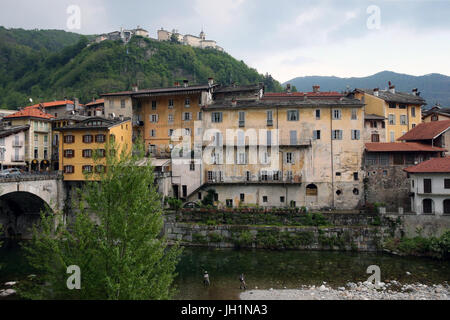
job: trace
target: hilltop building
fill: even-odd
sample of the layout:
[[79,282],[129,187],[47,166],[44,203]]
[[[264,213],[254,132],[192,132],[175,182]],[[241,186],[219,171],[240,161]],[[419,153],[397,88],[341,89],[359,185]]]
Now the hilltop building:
[[165,30],[162,28],[157,31],[158,41],[170,41],[173,35],[177,41],[185,45],[188,45],[194,47],[206,49],[204,48],[212,48],[220,51],[224,51],[224,49],[217,45],[216,41],[212,40],[207,40],[206,35],[203,30],[200,32],[199,36],[190,35],[190,34],[183,35],[178,32],[178,30],[172,30],[172,32]]
[[149,32],[139,26],[135,29],[127,30],[121,27],[119,31],[114,31],[106,34],[102,34],[96,37],[95,42],[99,43],[106,40],[110,40],[114,41],[121,40],[125,43],[128,43],[134,35],[149,38]]

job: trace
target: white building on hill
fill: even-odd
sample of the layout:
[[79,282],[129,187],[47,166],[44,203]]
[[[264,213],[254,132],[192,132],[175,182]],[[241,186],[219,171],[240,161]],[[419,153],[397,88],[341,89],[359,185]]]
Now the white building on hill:
[[194,47],[203,48],[203,49],[208,48],[213,48],[220,51],[224,51],[224,49],[217,45],[216,41],[212,40],[206,40],[206,35],[202,29],[198,37],[190,34],[183,35],[178,32],[178,30],[172,30],[172,32],[165,30],[162,28],[157,31],[158,39],[160,41],[170,41],[173,34],[180,43]]

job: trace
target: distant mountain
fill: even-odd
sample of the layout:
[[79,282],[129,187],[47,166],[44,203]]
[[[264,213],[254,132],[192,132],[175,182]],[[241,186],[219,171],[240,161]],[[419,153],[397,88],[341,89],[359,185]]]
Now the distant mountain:
[[162,42],[141,37],[134,37],[127,45],[120,41],[104,41],[100,43],[88,43],[92,36],[86,36],[55,30],[30,31],[19,29],[7,29],[0,27],[0,108],[14,108],[26,105],[31,97],[36,102],[58,99],[79,97],[81,103],[85,103],[102,93],[114,91],[130,90],[133,84],[137,84],[141,88],[150,88],[172,86],[175,80],[189,79],[190,84],[206,83],[209,77],[213,77],[217,83],[228,84],[232,82],[243,85],[264,82],[267,91],[282,91],[281,85],[268,74],[264,75],[228,54],[214,49],[202,49],[171,42]]
[[407,92],[411,92],[412,88],[418,88],[423,98],[427,100],[427,108],[431,107],[437,102],[444,106],[450,106],[450,77],[445,75],[435,73],[421,76],[415,76],[387,71],[383,71],[371,76],[358,78],[357,77],[345,78],[321,76],[314,76],[298,77],[286,82],[282,85],[289,83],[297,88],[298,91],[311,91],[314,84],[321,85],[321,91],[344,91],[349,87],[350,89],[359,88],[368,88],[370,89],[378,87],[383,90],[388,87],[389,80],[396,86],[396,90]]

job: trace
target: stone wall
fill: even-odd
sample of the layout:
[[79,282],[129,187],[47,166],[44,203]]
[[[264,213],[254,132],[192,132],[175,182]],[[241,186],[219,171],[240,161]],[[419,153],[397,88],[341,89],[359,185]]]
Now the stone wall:
[[388,212],[398,212],[398,207],[403,207],[404,212],[411,212],[411,202],[409,196],[409,182],[407,178],[407,174],[403,170],[406,166],[394,165],[396,166],[365,166],[366,175],[364,187],[366,202],[373,203],[377,202],[381,203],[385,203]]
[[450,230],[450,215],[439,216],[433,215],[414,215],[387,215],[386,217],[393,219],[400,219],[400,229],[404,236],[409,237],[414,237],[420,235],[427,238],[432,237],[437,237],[441,236],[444,232]]

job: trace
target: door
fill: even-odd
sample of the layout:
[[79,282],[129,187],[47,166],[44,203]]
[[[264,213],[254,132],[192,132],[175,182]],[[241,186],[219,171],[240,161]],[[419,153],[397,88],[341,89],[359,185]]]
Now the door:
[[432,211],[432,200],[430,199],[424,199],[423,202],[423,213],[428,214],[434,213]]

